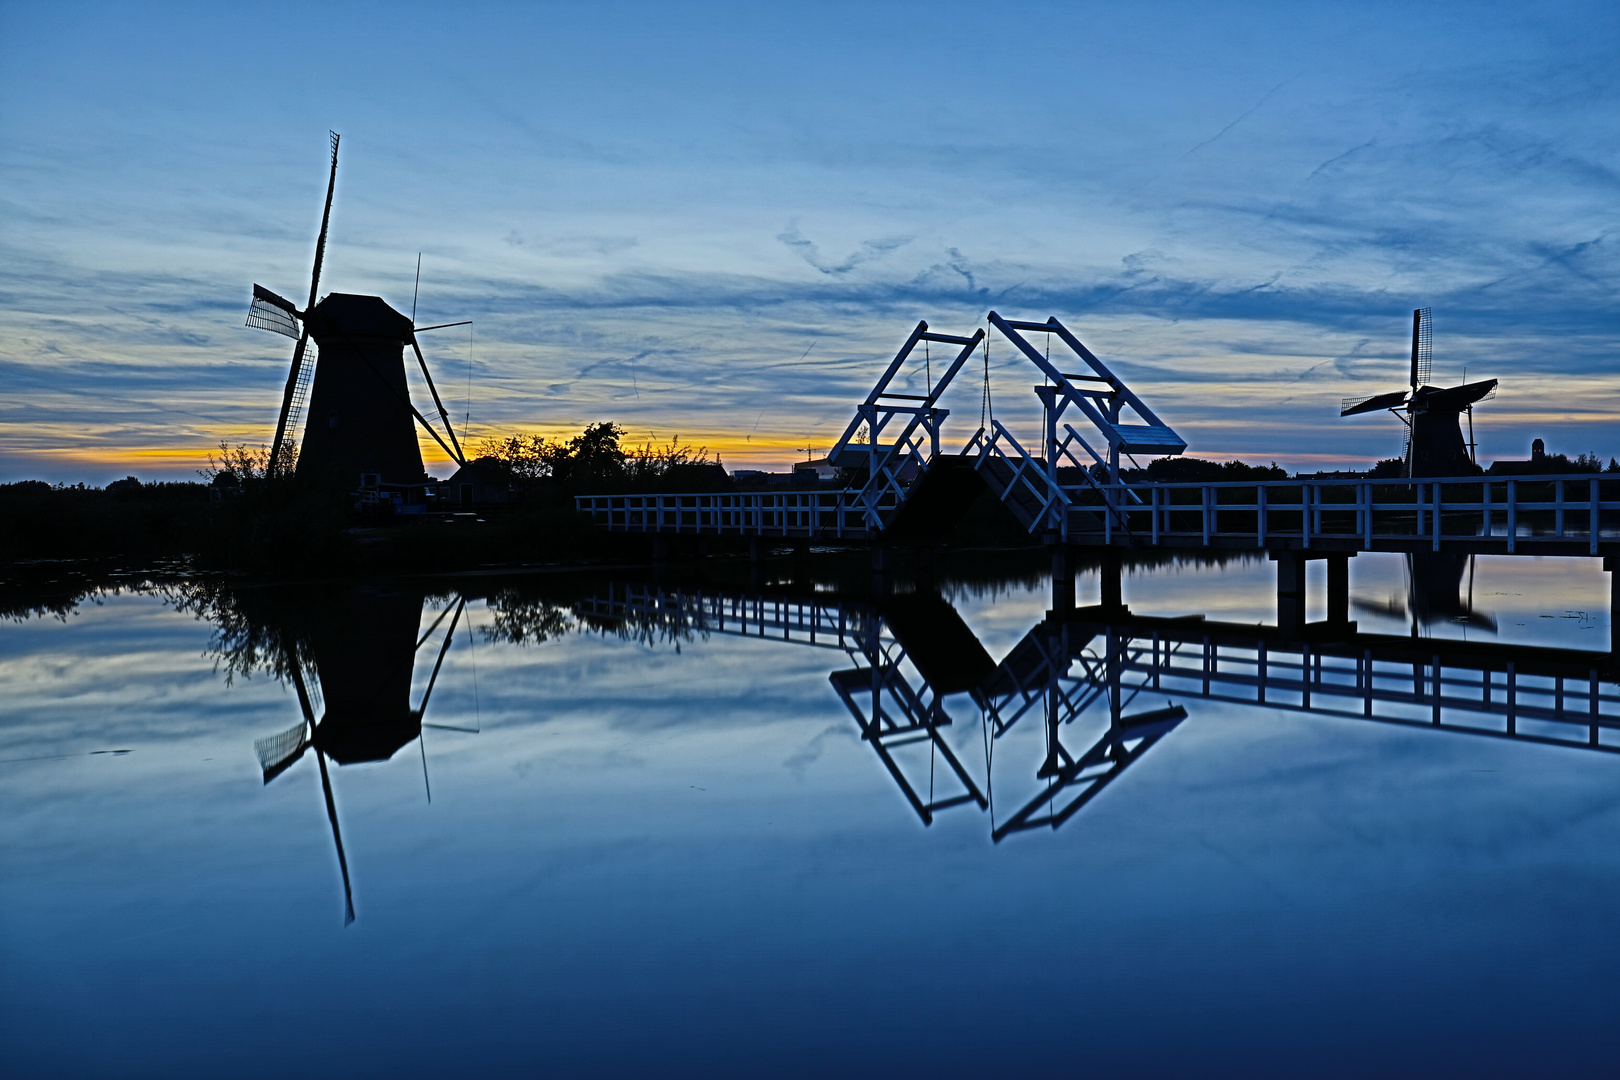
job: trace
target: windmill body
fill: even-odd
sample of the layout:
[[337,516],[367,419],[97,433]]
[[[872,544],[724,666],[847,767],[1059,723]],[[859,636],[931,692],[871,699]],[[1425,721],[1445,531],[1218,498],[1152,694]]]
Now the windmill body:
[[297,464],[299,475],[320,472],[340,477],[351,486],[360,485],[362,476],[374,477],[364,486],[421,484],[426,480],[406,378],[404,352],[413,341],[413,322],[378,297],[333,292],[314,307],[306,321],[319,350],[306,411],[307,419]]
[[1462,432],[1462,416],[1475,403],[1488,396],[1497,387],[1496,379],[1449,387],[1420,386],[1406,405],[1412,433],[1409,460],[1412,477],[1447,477],[1467,475],[1478,471]]
[[322,617],[310,627],[308,639],[325,711],[313,732],[313,745],[340,765],[387,760],[421,734],[421,713],[410,705],[411,688],[417,653],[417,639],[424,599],[421,592],[365,589],[355,592],[340,603],[323,605]]
[[1430,333],[1429,308],[1414,310],[1410,384],[1409,389],[1376,395],[1365,399],[1352,398],[1344,400],[1340,417],[1387,410],[1406,423],[1405,475],[1412,477],[1456,477],[1480,472],[1471,452],[1473,440],[1463,438],[1462,415],[1468,414],[1471,434],[1473,405],[1494,395],[1498,380],[1491,379],[1449,387],[1430,386]]
[[[388,760],[414,740],[421,750],[426,785],[427,754],[422,738],[425,726],[477,733],[477,729],[424,722],[428,703],[466,605],[465,597],[445,607],[426,634],[418,635],[425,595],[420,589],[366,589],[314,595],[282,631],[295,644],[288,669],[304,719],[292,728],[254,743],[267,785],[313,749],[344,887],[346,924],[354,919],[352,890],[328,761],[340,766]],[[418,652],[448,618],[449,622],[420,703],[413,709],[410,699]],[[306,675],[306,662],[319,692],[318,704]]]

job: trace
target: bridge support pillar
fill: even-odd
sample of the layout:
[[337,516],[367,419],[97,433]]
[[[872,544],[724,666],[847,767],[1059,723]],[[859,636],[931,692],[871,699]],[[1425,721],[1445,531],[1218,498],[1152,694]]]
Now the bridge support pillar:
[[920,592],[933,592],[935,588],[935,575],[934,571],[935,551],[932,546],[921,546],[914,549],[915,587]]
[[652,559],[655,564],[661,564],[668,561],[670,553],[670,544],[668,538],[659,534],[654,534],[652,538]]
[[1052,564],[1051,576],[1052,594],[1052,611],[1071,611],[1075,606],[1075,573],[1073,549],[1063,544],[1050,545]]
[[1349,622],[1349,611],[1348,566],[1352,553],[1333,553],[1326,558],[1327,585],[1327,623],[1336,626],[1343,626]]
[[765,559],[765,546],[761,537],[756,535],[748,536],[748,551],[750,563],[757,566]]
[[892,580],[894,558],[892,550],[886,545],[879,543],[871,546],[872,586],[874,593],[883,594],[888,591]]
[[1303,632],[1306,620],[1306,560],[1299,553],[1290,551],[1279,551],[1274,553],[1277,569],[1277,625],[1280,630],[1297,633]]
[[1122,555],[1118,548],[1108,547],[1103,549],[1101,564],[1099,569],[1100,585],[1100,605],[1105,609],[1111,611],[1119,611],[1124,609],[1121,584],[1122,572]]

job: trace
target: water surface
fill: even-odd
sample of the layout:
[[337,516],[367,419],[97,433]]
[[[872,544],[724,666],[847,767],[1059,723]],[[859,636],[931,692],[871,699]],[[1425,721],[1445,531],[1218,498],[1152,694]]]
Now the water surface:
[[[1565,720],[1528,719],[1554,707],[1554,682],[1525,673],[1519,738],[1506,738],[1500,716],[1448,708],[1438,731],[1423,700],[1379,702],[1371,720],[1324,687],[1352,676],[1332,655],[1309,708],[1286,685],[1286,656],[1268,652],[1269,698],[1257,702],[1254,653],[1230,652],[1228,690],[1121,675],[1123,705],[1111,715],[1103,633],[1026,694],[955,689],[981,676],[953,618],[1002,675],[1043,623],[1052,597],[1040,573],[940,570],[936,589],[903,580],[891,602],[811,565],[751,583],[732,574],[481,577],[274,589],[186,582],[82,599],[66,617],[29,617],[0,627],[0,1067],[15,1076],[282,1076],[1001,1073],[1024,1066],[1127,1074],[1610,1073],[1620,930],[1620,739],[1605,726],[1589,747],[1587,682],[1565,679]],[[1604,724],[1620,721],[1602,571],[1577,560],[1479,560],[1454,615],[1423,622],[1400,559],[1360,558],[1351,569],[1360,631],[1520,647],[1518,668],[1591,656]],[[1275,615],[1270,564],[1141,567],[1124,586],[1133,613],[1257,624]],[[1040,776],[1054,732],[1071,757],[1102,744],[1105,781],[1055,826],[1015,827],[1056,814],[1085,787]],[[888,715],[912,693],[926,722],[879,755],[864,726],[874,674]],[[1177,709],[1148,740],[1106,742],[1123,719]],[[1393,694],[1411,670],[1385,664],[1374,682]],[[844,619],[782,629],[783,611]],[[1095,578],[1081,577],[1079,603],[1095,602]],[[295,668],[317,724],[305,726]]]

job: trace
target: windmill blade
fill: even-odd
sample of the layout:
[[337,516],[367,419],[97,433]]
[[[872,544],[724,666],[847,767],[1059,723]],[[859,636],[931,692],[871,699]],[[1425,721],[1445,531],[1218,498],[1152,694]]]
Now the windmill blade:
[[415,650],[419,650],[431,635],[436,631],[443,621],[453,610],[451,606],[447,605],[441,612],[426,632],[421,637],[416,644]]
[[318,298],[318,288],[328,233],[330,214],[335,188],[335,179],[338,156],[338,149],[341,136],[334,132],[329,132],[331,149],[331,163],[329,179],[320,232],[318,237],[309,296],[306,310],[313,309]]
[[[284,446],[288,419],[299,383],[299,378],[309,340],[307,324],[299,336],[288,378],[284,390],[283,401],[272,446],[269,468],[271,476],[282,471]],[[328,234],[331,208],[335,190],[335,181],[340,135],[330,131],[331,161],[328,186],[318,238],[306,311],[313,309],[318,298],[318,288]],[[255,288],[256,303],[258,298],[258,287]]]
[[256,740],[255,749],[264,775],[263,782],[267,784],[297,761],[311,744],[316,721],[310,696],[299,666],[295,662],[291,675],[304,719],[300,724],[277,735]]
[[255,740],[254,746],[263,774],[263,783],[267,784],[289,768],[301,758],[310,745],[308,723],[302,721],[295,726],[279,734]]
[[1498,624],[1494,617],[1465,605],[1463,609],[1463,614],[1453,618],[1453,622],[1464,623],[1488,633],[1495,634],[1498,630]]
[[271,331],[297,340],[301,335],[301,321],[299,312],[291,302],[255,283],[253,287],[253,297],[246,322],[247,326]]
[[1398,407],[1407,401],[1409,391],[1398,391],[1373,396],[1365,399],[1347,398],[1342,401],[1341,417],[1354,415]]
[[1430,381],[1432,367],[1432,314],[1429,308],[1414,309],[1410,378],[1411,389],[1415,392]]
[[436,661],[434,668],[420,704],[416,711],[419,717],[424,716],[430,697],[446,655],[454,637],[454,632],[466,603],[465,597],[462,597],[458,604],[448,632],[447,632]]
[[1376,602],[1356,597],[1350,597],[1351,606],[1366,613],[1385,615],[1403,619],[1407,618],[1407,605],[1399,596],[1392,596],[1383,602]]
[[301,667],[295,662],[292,666],[291,674],[302,712],[309,727],[313,732],[316,722],[309,692],[304,680]]
[[287,428],[297,390],[306,352],[310,339],[309,331],[306,324],[296,345],[290,370],[284,389],[283,400],[272,445],[268,467],[269,475],[274,476],[283,471],[283,459]]
[[431,788],[429,780],[425,748],[425,732],[419,731],[419,735],[418,739],[421,755],[424,783],[424,787],[426,794],[427,802],[431,805]]
[[333,833],[335,846],[344,886],[345,900],[345,926],[351,924],[355,918],[350,878],[347,866],[329,773],[324,754],[317,750],[316,757],[319,764],[324,797]]

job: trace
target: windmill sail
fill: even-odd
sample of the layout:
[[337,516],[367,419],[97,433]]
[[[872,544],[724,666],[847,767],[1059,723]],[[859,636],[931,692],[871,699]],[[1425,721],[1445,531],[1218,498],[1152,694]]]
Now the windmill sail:
[[291,302],[256,283],[253,288],[254,293],[246,323],[250,327],[267,330],[295,339],[301,338],[301,325],[297,309]]
[[1398,391],[1374,396],[1366,399],[1352,398],[1343,398],[1341,417],[1399,407],[1406,403],[1409,394],[1405,391]]
[[[271,474],[284,473],[291,468],[290,454],[285,451],[286,436],[296,397],[301,406],[303,393],[308,384],[308,377],[305,373],[305,362],[310,330],[304,325],[298,337],[291,368],[284,389],[283,402],[272,447],[269,466]],[[340,135],[329,131],[331,151],[330,173],[320,232],[318,236],[306,313],[315,307],[329,226],[330,214],[335,188],[335,181]],[[259,289],[255,286],[255,307],[259,300]]]
[[1420,308],[1413,311],[1413,330],[1410,384],[1413,392],[1430,383],[1432,368],[1432,314],[1430,308]]
[[254,746],[263,774],[263,783],[268,784],[298,760],[309,746],[309,726],[307,722],[301,722],[296,726],[276,735],[256,740]]

